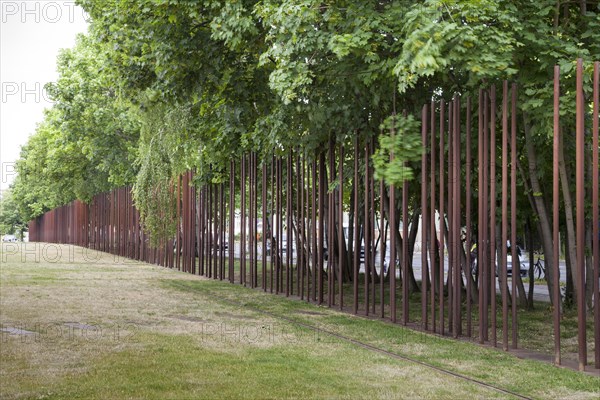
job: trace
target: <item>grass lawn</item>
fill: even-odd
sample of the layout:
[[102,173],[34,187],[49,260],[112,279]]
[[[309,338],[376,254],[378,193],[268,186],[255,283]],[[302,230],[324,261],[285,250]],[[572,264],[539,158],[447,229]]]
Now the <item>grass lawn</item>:
[[[13,244],[2,244],[0,270],[0,399],[97,399],[280,398],[372,399],[425,398],[515,398],[511,394],[488,387],[472,380],[486,383],[507,391],[534,398],[596,399],[600,394],[600,378],[530,360],[522,360],[501,351],[417,332],[384,322],[343,314],[334,310],[263,293],[236,285],[206,279],[77,247],[30,243],[16,250]],[[434,368],[448,369],[461,377],[454,376]],[[392,352],[400,357],[380,352],[375,349]]]

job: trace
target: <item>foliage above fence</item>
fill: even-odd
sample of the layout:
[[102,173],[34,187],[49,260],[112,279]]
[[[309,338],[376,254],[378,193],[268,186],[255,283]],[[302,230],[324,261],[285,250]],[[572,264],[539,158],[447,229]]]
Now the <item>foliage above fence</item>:
[[[351,145],[357,135],[363,142],[380,134],[380,125],[396,111],[419,117],[421,105],[432,97],[449,99],[455,92],[476,95],[480,87],[509,78],[519,84],[519,103],[531,133],[526,140],[542,150],[540,156],[548,155],[552,96],[551,67],[560,64],[564,82],[574,82],[575,58],[597,59],[600,54],[600,14],[594,2],[520,1],[346,1],[342,3],[315,1],[206,1],[81,0],[91,19],[90,32],[59,58],[59,80],[48,88],[55,105],[28,144],[24,147],[13,192],[25,221],[72,199],[89,200],[94,194],[129,183],[142,187],[150,183],[166,192],[163,174],[171,179],[192,168],[197,184],[223,181],[231,159],[253,150],[263,159],[298,148],[310,155],[330,142]],[[422,152],[397,145],[397,164]],[[152,201],[146,189],[135,190],[140,207]],[[549,174],[548,163],[539,162],[539,175]],[[567,102],[564,113],[574,113],[573,102]],[[417,126],[410,134],[420,136]],[[588,90],[591,80],[583,81]]]

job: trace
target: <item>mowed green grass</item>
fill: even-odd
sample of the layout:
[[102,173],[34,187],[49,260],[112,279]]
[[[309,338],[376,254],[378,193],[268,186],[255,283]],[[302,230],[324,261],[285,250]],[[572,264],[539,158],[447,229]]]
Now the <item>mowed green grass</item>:
[[13,399],[154,399],[239,399],[321,398],[325,399],[474,398],[509,398],[513,396],[408,360],[399,359],[358,345],[357,341],[460,374],[532,398],[599,398],[600,378],[534,361],[521,360],[501,351],[420,333],[381,321],[369,320],[227,283],[214,281],[81,248],[31,243],[16,249],[13,244],[3,245],[0,268],[0,361],[0,398]]

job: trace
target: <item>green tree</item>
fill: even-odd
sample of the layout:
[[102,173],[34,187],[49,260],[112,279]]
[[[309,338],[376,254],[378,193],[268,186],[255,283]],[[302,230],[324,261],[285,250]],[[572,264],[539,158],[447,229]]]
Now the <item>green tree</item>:
[[12,191],[9,189],[3,192],[0,201],[0,233],[5,234],[16,234],[21,241],[23,238],[23,234],[27,229],[28,220],[24,218],[20,211],[17,202],[13,199]]

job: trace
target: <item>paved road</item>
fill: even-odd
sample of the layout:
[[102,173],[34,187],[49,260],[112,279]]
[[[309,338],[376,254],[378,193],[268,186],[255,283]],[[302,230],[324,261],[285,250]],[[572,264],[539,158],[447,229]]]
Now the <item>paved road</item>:
[[[547,286],[545,285],[536,284],[534,288],[534,300],[550,302],[550,297]],[[422,271],[422,256],[421,252],[415,252],[413,258],[413,268],[416,280],[420,280]],[[566,282],[566,267],[564,261],[561,261],[559,268],[560,268],[560,282]],[[235,246],[234,253],[236,257],[240,257],[241,250],[240,243],[236,241]],[[262,260],[262,243],[258,243],[257,258]],[[377,252],[376,257],[377,262],[376,265],[377,270],[379,270],[379,261],[381,256]],[[448,266],[449,262],[447,256],[445,259],[445,273],[447,274]],[[361,264],[360,272],[364,273],[364,264]],[[501,292],[498,283],[496,287],[499,294]],[[250,255],[249,248],[246,251],[247,258]],[[389,257],[386,258],[386,263],[389,264]],[[400,272],[398,269],[397,275],[399,278]],[[511,287],[509,277],[509,288]],[[295,258],[295,248],[293,254]],[[526,285],[526,291],[527,289],[527,283]]]

